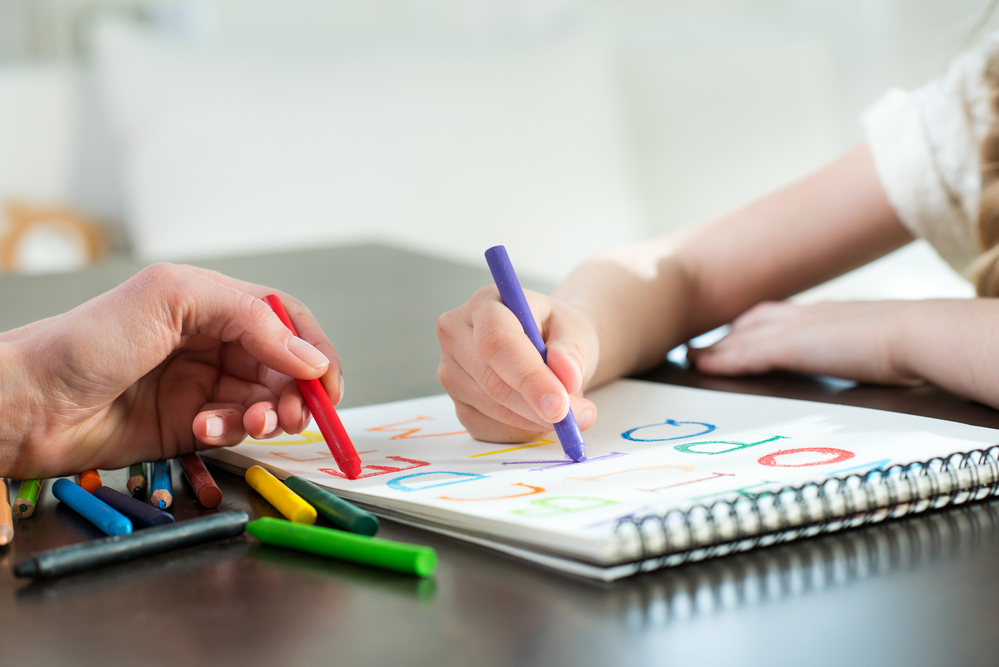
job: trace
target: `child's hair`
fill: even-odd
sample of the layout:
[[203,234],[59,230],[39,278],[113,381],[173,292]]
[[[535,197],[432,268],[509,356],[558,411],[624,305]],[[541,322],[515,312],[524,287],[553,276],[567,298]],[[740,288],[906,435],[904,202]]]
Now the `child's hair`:
[[[999,297],[999,120],[993,124],[980,149],[982,186],[978,220],[979,241],[985,252],[978,261],[974,273],[974,281],[978,295],[985,297]],[[999,52],[990,58],[985,73],[985,80],[991,92],[991,105],[996,118],[999,118]]]

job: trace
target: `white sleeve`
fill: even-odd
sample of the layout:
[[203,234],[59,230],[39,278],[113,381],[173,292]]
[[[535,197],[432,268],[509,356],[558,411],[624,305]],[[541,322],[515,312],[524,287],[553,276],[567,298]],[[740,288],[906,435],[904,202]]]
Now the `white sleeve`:
[[915,236],[926,239],[949,264],[967,276],[975,259],[982,251],[978,243],[977,220],[981,196],[980,147],[995,118],[990,103],[991,92],[984,76],[990,55],[999,49],[999,39],[994,37],[979,47],[962,55],[953,62],[944,76],[912,92],[891,89],[861,116],[861,121],[877,172],[888,199],[902,222]]

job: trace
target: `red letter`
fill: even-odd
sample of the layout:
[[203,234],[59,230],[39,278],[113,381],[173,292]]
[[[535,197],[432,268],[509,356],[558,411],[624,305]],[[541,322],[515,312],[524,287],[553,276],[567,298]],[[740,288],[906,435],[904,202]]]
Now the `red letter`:
[[[762,457],[758,461],[759,464],[772,467],[803,467],[836,463],[853,458],[855,454],[846,450],[831,448],[817,447],[819,448],[804,448],[778,451]],[[799,453],[812,452],[828,455],[832,457],[826,460],[822,460],[810,463],[780,465],[776,463],[776,458],[780,456]]]

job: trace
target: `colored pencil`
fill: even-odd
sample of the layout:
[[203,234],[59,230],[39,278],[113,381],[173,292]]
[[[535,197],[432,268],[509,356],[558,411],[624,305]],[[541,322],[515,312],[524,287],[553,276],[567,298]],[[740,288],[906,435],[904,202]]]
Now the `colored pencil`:
[[158,461],[153,463],[153,469],[151,483],[150,503],[162,510],[169,508],[172,504],[173,497],[172,490],[172,481],[169,461]]
[[67,479],[62,478],[56,480],[52,486],[52,492],[57,498],[108,535],[120,535],[132,533],[132,524],[126,517],[73,482]]
[[20,519],[26,519],[32,516],[39,497],[41,485],[41,480],[35,479],[22,481],[13,508],[14,514]]
[[314,507],[321,514],[327,519],[342,529],[361,534],[371,536],[377,533],[379,526],[379,520],[373,515],[364,511],[312,482],[299,476],[291,476],[285,480],[285,484],[293,491]]
[[60,577],[91,569],[207,542],[238,536],[242,533],[249,518],[245,512],[223,512],[208,516],[146,529],[131,535],[104,538],[37,553],[17,564],[14,568],[15,576],[42,580]]
[[436,567],[437,559],[435,551],[429,547],[413,545],[354,534],[323,527],[297,524],[268,517],[263,517],[247,524],[246,530],[260,541],[269,544],[362,564],[424,577],[431,575]]
[[79,474],[79,486],[81,487],[90,493],[92,493],[98,488],[102,486],[102,480],[97,470],[92,469],[84,471]]
[[[356,479],[361,473],[361,464],[355,449],[338,416],[326,390],[318,379],[306,380],[295,379],[297,384],[328,447],[342,473],[349,479]],[[284,325],[297,337],[298,335],[279,297],[275,295],[268,295],[263,299],[277,315]]]
[[134,527],[147,527],[166,524],[175,522],[174,516],[159,509],[130,495],[124,494],[107,486],[103,486],[94,492],[94,496],[125,516],[131,521]]
[[296,523],[314,524],[317,517],[317,510],[259,465],[254,465],[247,469],[245,476],[246,481],[262,496],[289,520]]
[[[488,249],[485,253],[486,260],[500,294],[503,303],[518,319],[526,334],[540,354],[543,360],[547,363],[547,351],[542,337],[508,255],[504,246],[500,245]],[[565,454],[574,461],[584,461],[586,457],[585,442],[570,407],[566,417],[553,426]]]
[[146,475],[145,464],[141,463],[135,463],[129,466],[129,478],[127,483],[127,487],[130,493],[134,496],[139,496],[144,492],[148,484]]
[[9,490],[7,484],[3,478],[0,478],[0,546],[7,545],[12,541],[14,536],[13,519],[9,498]]
[[197,453],[191,453],[180,458],[182,470],[185,477],[191,485],[200,504],[209,509],[218,507],[222,500],[222,493],[201,459]]

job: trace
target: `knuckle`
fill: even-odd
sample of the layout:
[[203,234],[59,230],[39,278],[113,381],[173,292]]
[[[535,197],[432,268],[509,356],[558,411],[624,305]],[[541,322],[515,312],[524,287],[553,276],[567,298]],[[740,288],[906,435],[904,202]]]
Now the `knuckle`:
[[451,332],[454,311],[450,311],[441,315],[437,321],[437,333],[438,339],[442,346],[451,342],[453,338],[452,331]]
[[176,289],[179,283],[183,282],[187,272],[179,266],[168,263],[157,263],[145,267],[133,277],[134,284],[138,289],[143,291],[168,289],[172,290]]

